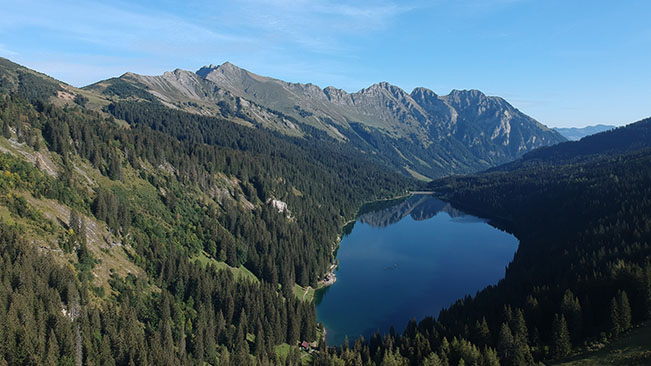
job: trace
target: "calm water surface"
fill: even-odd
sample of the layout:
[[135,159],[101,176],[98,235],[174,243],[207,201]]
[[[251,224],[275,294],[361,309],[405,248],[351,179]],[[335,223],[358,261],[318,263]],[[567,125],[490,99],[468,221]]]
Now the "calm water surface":
[[337,281],[334,285],[318,292],[316,297],[318,318],[326,327],[328,345],[341,345],[347,335],[351,342],[360,335],[367,337],[377,330],[386,333],[392,324],[398,332],[402,332],[408,321],[414,317],[419,320],[426,316],[437,316],[441,308],[448,306],[467,294],[472,294],[488,285],[495,284],[503,277],[506,266],[511,260],[519,242],[514,236],[490,226],[485,220],[466,214],[431,196],[418,195],[408,199],[390,203],[379,209],[359,216],[351,232],[342,239],[337,255],[339,267],[336,273]]

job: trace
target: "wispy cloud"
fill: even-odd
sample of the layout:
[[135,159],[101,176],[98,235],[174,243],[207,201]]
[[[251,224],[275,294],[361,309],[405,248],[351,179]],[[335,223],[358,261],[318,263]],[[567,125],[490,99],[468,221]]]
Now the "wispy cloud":
[[[0,31],[13,31],[19,29],[43,29],[51,32],[53,38],[67,38],[112,48],[124,48],[138,50],[148,41],[164,40],[172,45],[209,42],[230,43],[251,41],[245,37],[221,31],[215,27],[206,27],[180,17],[151,8],[147,9],[139,9],[115,2],[110,5],[102,2],[73,2],[64,0],[55,2],[24,0],[14,7],[15,11],[10,11],[0,16],[4,25],[0,25]],[[29,13],[19,9],[30,9]],[[9,6],[18,4],[10,2]]]
[[[645,17],[651,9],[649,2],[623,2],[588,8],[575,2],[540,2],[528,0],[127,0],[0,0],[0,54],[75,85],[82,85],[129,71],[151,74],[178,68],[193,70],[205,64],[229,61],[258,73],[292,81],[331,85],[354,91],[373,82],[388,79],[399,86],[425,86],[443,93],[459,87],[512,91],[514,104],[532,111],[541,121],[604,120],[628,120],[648,112],[646,108],[651,75],[649,68],[651,33]],[[569,113],[563,103],[565,99],[584,106],[582,111]],[[566,90],[562,96],[550,96],[559,89]],[[630,118],[625,115],[629,110],[639,112]],[[595,99],[605,97],[609,98],[598,104]]]
[[8,57],[12,57],[18,55],[18,53],[13,51],[9,49],[4,45],[0,43],[0,55],[2,55]]
[[[90,75],[94,66],[81,67],[82,60],[88,60],[94,55],[116,56],[103,61],[107,68],[114,69],[119,65],[132,69],[149,59],[151,70],[161,66],[174,67],[196,67],[198,62],[215,62],[248,58],[251,67],[273,59],[280,64],[291,63],[291,54],[302,53],[329,56],[342,59],[354,57],[358,44],[349,39],[368,36],[385,29],[400,16],[418,6],[395,0],[347,2],[336,0],[315,1],[311,0],[247,0],[218,3],[200,0],[189,0],[183,7],[155,6],[123,1],[112,2],[63,0],[55,2],[40,0],[8,0],[0,17],[0,36],[12,37],[22,32],[22,49],[31,50],[23,56],[41,59],[50,52],[58,55],[56,62],[39,63],[49,67],[62,66],[67,58],[68,69],[79,67]],[[66,80],[76,85],[86,81],[85,76]],[[0,51],[9,56],[16,55],[1,45]],[[323,72],[313,67],[312,72]]]
[[244,0],[233,6],[216,18],[221,22],[234,27],[238,21],[240,26],[251,31],[264,40],[273,42],[278,47],[298,46],[309,52],[328,54],[340,54],[350,51],[350,46],[341,38],[360,36],[383,29],[398,16],[414,8],[415,6],[391,1],[379,2],[359,2],[351,3],[329,0],[325,1],[297,0],[290,1],[284,0]]

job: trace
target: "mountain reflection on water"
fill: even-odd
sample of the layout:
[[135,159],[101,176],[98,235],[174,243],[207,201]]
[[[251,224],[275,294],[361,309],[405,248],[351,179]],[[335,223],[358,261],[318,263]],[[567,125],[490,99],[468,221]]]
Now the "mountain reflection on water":
[[462,219],[473,222],[485,222],[486,220],[467,214],[455,208],[449,203],[438,199],[431,195],[412,195],[407,198],[385,201],[387,207],[383,207],[382,203],[375,203],[376,207],[372,208],[370,212],[365,212],[357,217],[357,221],[375,227],[386,227],[396,223],[408,216],[417,221],[421,221],[429,219],[441,212],[447,213],[451,218]]
[[503,276],[505,267],[513,257],[518,242],[515,237],[488,224],[485,220],[465,213],[430,195],[415,195],[405,198],[371,203],[361,208],[356,222],[347,226],[337,254],[338,267],[336,271],[337,281],[331,286],[316,292],[317,317],[326,327],[328,345],[342,344],[346,336],[351,340],[361,335],[368,337],[375,331],[387,332],[392,325],[400,333],[411,318],[421,319],[427,316],[437,316],[438,312],[458,299],[499,281]]

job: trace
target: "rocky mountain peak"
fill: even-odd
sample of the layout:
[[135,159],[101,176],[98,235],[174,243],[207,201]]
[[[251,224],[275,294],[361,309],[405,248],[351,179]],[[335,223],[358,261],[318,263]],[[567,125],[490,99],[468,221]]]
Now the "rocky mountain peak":
[[474,89],[466,90],[467,89],[461,90],[453,89],[448,95],[448,97],[453,98],[460,100],[471,100],[475,101],[488,97],[484,93],[478,90]]
[[196,71],[196,74],[204,78],[210,73],[215,70],[216,67],[214,65],[210,64],[209,66],[204,66],[200,68],[200,69]]
[[438,95],[431,90],[423,87],[417,87],[409,94],[417,103],[422,104],[429,104],[433,100],[438,100]]
[[127,72],[123,74],[118,78],[122,79],[126,79],[124,78],[131,79],[137,79],[139,75],[132,72]]
[[482,114],[489,110],[493,110],[497,112],[503,110],[513,112],[516,110],[510,104],[500,97],[488,96],[476,89],[466,90],[455,90],[457,89],[451,91],[448,95],[441,97],[445,101],[459,111],[475,111],[472,113]]
[[367,88],[363,89],[362,90],[362,91],[367,92],[373,92],[383,90],[390,90],[392,86],[392,85],[385,81],[384,81],[377,83],[373,84]]
[[340,103],[349,98],[349,95],[345,90],[337,88],[332,86],[327,86],[323,91],[327,98],[332,102]]
[[207,76],[215,72],[218,72],[222,74],[237,74],[243,72],[244,70],[227,61],[220,65],[216,66],[212,64],[208,65],[209,66],[204,66],[195,73],[203,78],[207,78]]
[[230,71],[242,71],[242,69],[231,63],[227,61],[223,63],[223,64],[216,67],[215,68],[215,69],[225,71],[223,72]]
[[428,97],[428,98],[433,97],[438,97],[438,95],[433,91],[427,88],[421,87],[417,87],[415,88],[414,88],[410,95],[413,97],[419,96]]
[[371,85],[370,87],[363,89],[356,94],[367,95],[372,95],[376,96],[383,95],[390,95],[397,99],[402,99],[408,96],[408,95],[404,90],[385,81]]
[[186,71],[178,68],[174,70],[170,72],[171,71],[165,72],[163,73],[163,77],[168,78],[180,78],[188,74],[188,71]]

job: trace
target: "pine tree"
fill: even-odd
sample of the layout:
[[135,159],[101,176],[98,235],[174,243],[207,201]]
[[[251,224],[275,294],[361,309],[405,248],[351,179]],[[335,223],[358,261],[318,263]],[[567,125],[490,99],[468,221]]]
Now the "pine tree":
[[386,351],[382,359],[381,366],[407,366],[408,364],[407,360],[403,357],[401,356],[399,352],[395,352],[395,353],[390,350],[389,350],[387,351]]
[[561,304],[561,311],[567,320],[568,322],[568,327],[569,331],[572,336],[572,341],[577,344],[582,338],[582,308],[579,299],[573,294],[571,290],[567,289],[563,297]]
[[221,366],[230,366],[231,364],[231,358],[229,350],[225,348],[221,351],[218,365]]
[[571,345],[569,332],[567,328],[567,324],[565,319],[563,315],[556,314],[554,321],[552,325],[552,333],[551,356],[554,358],[558,358],[566,356],[571,351]]
[[286,342],[291,345],[295,344],[299,340],[300,332],[299,326],[299,322],[297,318],[297,314],[294,314],[294,312],[289,312],[288,316],[287,333],[287,337]]
[[441,344],[439,348],[439,355],[443,364],[445,365],[449,365],[450,354],[451,352],[450,344],[446,337],[444,336],[441,341]]
[[517,307],[511,322],[513,330],[513,340],[511,360],[512,365],[522,366],[531,365],[533,360],[528,343],[528,331],[522,311]]
[[528,331],[524,317],[522,311],[518,308],[516,308],[515,313],[511,322],[511,327],[513,331],[513,336],[516,341],[519,338],[523,340],[526,343],[528,339]]
[[627,294],[624,290],[619,290],[617,298],[617,305],[618,309],[619,317],[620,328],[622,332],[626,331],[631,328],[632,317],[631,310]]
[[482,317],[481,323],[477,320],[474,327],[473,336],[473,343],[477,345],[487,345],[491,343],[490,339],[491,337],[490,331],[485,317]]
[[533,357],[531,353],[529,345],[527,344],[526,339],[521,336],[516,336],[513,346],[512,365],[517,366],[528,366],[533,364]]
[[502,323],[498,339],[498,349],[499,357],[507,362],[510,362],[512,356],[512,352],[514,340],[513,336],[509,327],[507,323]]
[[651,318],[651,261],[647,260],[644,268],[642,285],[643,307],[644,305],[643,312],[644,316],[648,319]]
[[2,134],[6,139],[10,139],[12,135],[10,129],[8,122],[4,122],[2,125]]
[[485,347],[483,353],[483,361],[482,366],[500,366],[500,361],[498,357],[497,352],[495,349],[489,347]]
[[50,366],[57,366],[60,355],[59,354],[59,348],[56,336],[53,329],[51,329],[48,339],[47,352],[47,357],[45,361],[45,365]]
[[241,326],[237,326],[236,335],[233,350],[233,356],[231,362],[237,365],[247,365],[251,363],[251,359],[249,355],[249,351],[248,342]]
[[615,296],[611,301],[610,307],[609,324],[609,329],[613,337],[617,337],[622,331],[621,324],[621,319],[619,311],[619,307]]
[[439,356],[435,353],[432,353],[426,357],[423,361],[423,366],[443,366],[443,364]]
[[259,327],[257,332],[256,334],[254,346],[254,355],[255,355],[259,357],[264,355],[265,351],[264,335],[263,332],[262,327]]

